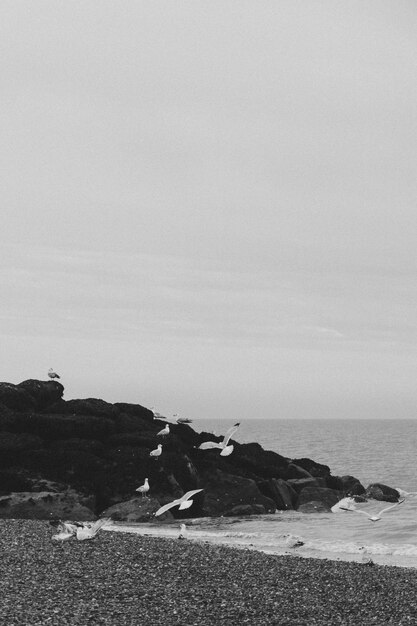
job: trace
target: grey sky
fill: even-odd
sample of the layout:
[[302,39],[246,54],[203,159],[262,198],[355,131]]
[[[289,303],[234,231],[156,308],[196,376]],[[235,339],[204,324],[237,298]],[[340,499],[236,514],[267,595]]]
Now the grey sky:
[[160,411],[198,417],[413,417],[416,403],[417,326],[416,319],[417,7],[413,1],[236,1],[142,2],[7,0],[0,5],[0,161],[1,183],[0,286],[1,379],[16,382],[29,377],[44,377],[50,365],[62,374],[66,398],[91,396],[156,405]]

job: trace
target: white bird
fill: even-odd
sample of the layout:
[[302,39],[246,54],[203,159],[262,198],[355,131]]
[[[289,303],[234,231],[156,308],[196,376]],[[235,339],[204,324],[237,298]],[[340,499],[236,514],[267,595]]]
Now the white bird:
[[383,509],[376,515],[372,515],[367,512],[360,509],[355,509],[351,508],[339,507],[343,510],[359,513],[363,514],[368,517],[369,520],[373,522],[379,521],[381,518],[382,514],[390,510],[403,503],[404,499],[395,503],[390,506]]
[[338,512],[342,510],[346,511],[346,508],[350,510],[355,508],[355,501],[353,497],[344,497],[331,507],[331,511],[334,513]]
[[77,525],[76,536],[77,540],[83,541],[84,540],[91,540],[96,536],[98,532],[104,525],[111,520],[108,518],[102,518],[93,523],[87,522]]
[[180,530],[179,534],[178,539],[186,539],[187,535],[187,528],[185,524],[183,522],[180,526]]
[[227,431],[224,436],[223,441],[219,443],[211,441],[205,442],[199,445],[199,449],[203,450],[212,449],[216,448],[221,449],[220,456],[227,456],[232,453],[234,448],[233,444],[228,445],[229,441],[238,428],[241,423],[237,423]]
[[192,496],[202,491],[204,489],[198,489],[196,490],[192,490],[185,493],[182,497],[171,502],[163,506],[156,511],[155,516],[158,516],[162,514],[173,507],[178,506],[180,510],[188,509],[193,503]]
[[149,481],[148,483],[148,478],[145,478],[144,484],[137,488],[136,491],[142,494],[142,497],[146,497],[147,492],[150,490]]
[[155,458],[156,460],[162,453],[162,444],[158,444],[157,448],[153,450],[150,452],[150,456]]
[[169,425],[167,423],[166,425],[162,430],[157,433],[157,436],[161,436],[165,437],[165,436],[169,435],[170,431]]
[[64,522],[61,521],[57,522],[51,522],[51,525],[56,526],[58,533],[52,536],[52,539],[56,541],[66,541],[72,538],[70,537],[75,537],[77,529],[77,525],[69,522]]
[[48,371],[48,377],[51,379],[60,379],[60,377],[51,367]]

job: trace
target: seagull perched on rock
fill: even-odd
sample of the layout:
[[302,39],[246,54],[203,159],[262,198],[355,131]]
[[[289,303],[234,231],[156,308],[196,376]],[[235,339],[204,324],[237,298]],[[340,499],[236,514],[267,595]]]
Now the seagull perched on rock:
[[189,508],[193,503],[192,496],[202,491],[204,489],[198,489],[196,490],[192,490],[185,493],[182,497],[175,500],[163,506],[156,511],[155,516],[159,516],[173,507],[178,506],[180,511]]
[[157,448],[153,450],[150,452],[150,456],[156,459],[162,454],[162,444],[158,444]]
[[111,520],[108,518],[102,518],[94,522],[85,522],[77,525],[76,536],[77,540],[81,541],[86,540],[90,540],[94,538],[102,527]]
[[145,478],[144,484],[137,488],[136,491],[142,494],[142,497],[146,497],[146,495],[150,489],[148,478]]
[[365,511],[360,509],[347,508],[342,506],[340,508],[343,510],[353,512],[360,513],[368,517],[369,520],[373,522],[379,521],[381,518],[382,514],[390,510],[403,503],[404,499],[397,502],[390,506],[383,509],[376,515],[372,515]]
[[60,377],[51,367],[48,371],[48,377],[51,379],[60,379]]
[[166,424],[166,425],[162,430],[157,433],[157,437],[158,436],[166,437],[170,433],[170,429],[168,424]]
[[221,450],[220,455],[223,456],[228,456],[232,453],[234,448],[233,444],[228,445],[229,441],[238,428],[241,423],[237,423],[227,431],[224,436],[223,441],[219,443],[211,441],[203,442],[205,443],[200,444],[199,449],[204,450],[217,448]]

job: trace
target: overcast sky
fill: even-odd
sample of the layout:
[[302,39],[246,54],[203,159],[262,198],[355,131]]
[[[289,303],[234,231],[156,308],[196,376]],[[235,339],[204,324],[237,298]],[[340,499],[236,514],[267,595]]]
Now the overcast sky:
[[1,177],[0,282],[1,380],[17,383],[28,378],[45,378],[49,366],[61,373],[66,398],[100,397],[110,401],[131,401],[193,418],[414,417],[416,404],[417,326],[416,250],[417,220],[417,9],[416,2],[375,0],[201,1],[3,0],[0,7],[0,166]]

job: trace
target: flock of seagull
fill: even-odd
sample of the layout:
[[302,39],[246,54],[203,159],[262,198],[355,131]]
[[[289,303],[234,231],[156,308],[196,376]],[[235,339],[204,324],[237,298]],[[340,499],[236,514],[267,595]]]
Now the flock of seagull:
[[[50,524],[57,528],[58,532],[51,538],[56,541],[65,541],[75,538],[80,541],[93,539],[104,525],[112,521],[110,518],[102,518],[94,522],[64,522],[61,520],[51,520]],[[221,449],[220,456],[228,456],[232,453],[234,448],[233,444],[229,444],[230,439],[237,430],[241,423],[236,423],[226,432],[221,442],[208,441],[203,443],[198,448],[202,450],[215,449]],[[204,489],[195,489],[187,492],[181,497],[174,500],[160,507],[154,514],[156,518],[177,505],[180,511],[190,508],[193,503],[192,497]],[[145,478],[143,484],[135,490],[139,493],[145,498],[150,490],[149,478]],[[157,448],[150,452],[150,456],[157,459],[162,455],[162,444],[158,444]],[[165,427],[157,433],[157,436],[166,437],[170,434],[169,423],[166,423]],[[192,419],[178,417],[178,413],[173,415],[178,424],[187,424],[192,422]],[[186,536],[186,525],[181,523],[179,538],[183,540]],[[164,420],[168,422],[168,419],[157,412],[152,408],[154,419]],[[50,379],[61,378],[52,368],[47,372]]]
[[[112,520],[108,518],[102,518],[95,522],[64,522],[60,520],[51,521],[50,524],[56,527],[58,531],[51,539],[58,541],[64,541],[74,538],[81,541],[93,539],[104,525]],[[354,507],[354,498],[349,497],[341,500],[332,509],[347,511],[364,515],[372,522],[380,521],[383,514],[397,507],[405,501],[405,497],[397,502],[383,509],[378,513],[373,515],[364,510]],[[228,443],[240,425],[239,421],[227,430],[221,442],[207,441],[198,446],[199,450],[220,449],[220,456],[229,456],[234,451],[234,445]],[[154,514],[156,518],[177,505],[180,511],[192,507],[193,501],[192,497],[204,489],[195,489],[187,492],[182,496],[160,507]],[[155,411],[155,407],[151,407],[154,419],[162,420],[167,422],[164,428],[156,435],[164,438],[170,434],[168,418]],[[145,477],[143,484],[135,490],[145,498],[150,490],[149,479]],[[150,456],[156,460],[162,455],[162,446],[160,442],[155,450],[150,451]],[[178,414],[173,414],[177,424],[187,424],[192,423],[192,419],[179,417]],[[61,378],[51,367],[48,372],[48,377],[52,380]],[[181,523],[179,538],[183,540],[186,536],[186,525]],[[404,492],[400,495],[417,495]]]

